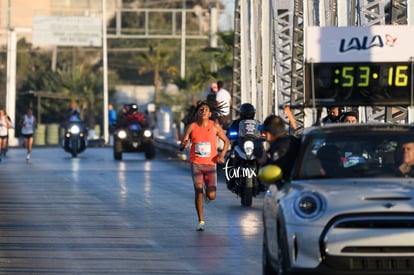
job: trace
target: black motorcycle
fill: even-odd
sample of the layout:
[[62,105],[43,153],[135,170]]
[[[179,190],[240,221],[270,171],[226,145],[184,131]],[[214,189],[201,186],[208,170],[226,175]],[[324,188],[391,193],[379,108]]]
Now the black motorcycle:
[[86,149],[87,145],[87,129],[83,122],[79,121],[73,122],[71,121],[67,123],[64,128],[65,130],[64,136],[62,139],[62,146],[65,151],[71,154],[73,158],[76,158],[78,154],[82,152]]
[[227,135],[231,142],[231,148],[227,156],[224,169],[227,186],[229,190],[238,195],[241,199],[241,205],[246,206],[252,206],[252,198],[259,194],[263,189],[262,185],[259,180],[258,175],[259,166],[253,153],[255,146],[261,146],[263,139],[260,134],[259,127],[260,123],[258,121],[251,119],[240,120],[238,131],[231,128],[228,130]]

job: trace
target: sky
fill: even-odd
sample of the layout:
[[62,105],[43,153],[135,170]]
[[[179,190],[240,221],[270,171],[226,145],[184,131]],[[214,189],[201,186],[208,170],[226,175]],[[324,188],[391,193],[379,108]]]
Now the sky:
[[233,29],[234,19],[234,9],[235,1],[233,0],[221,0],[221,1],[225,6],[225,10],[220,19],[220,30],[223,31]]

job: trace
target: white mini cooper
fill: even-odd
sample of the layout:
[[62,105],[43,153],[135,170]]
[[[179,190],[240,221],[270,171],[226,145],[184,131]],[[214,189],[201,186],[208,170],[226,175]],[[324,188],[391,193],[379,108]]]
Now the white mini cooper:
[[411,172],[411,166],[414,162],[414,127],[406,125],[384,124],[368,124],[332,124],[308,129],[303,135],[301,150],[292,172],[291,180],[284,182],[278,191],[276,184],[270,185],[264,199],[263,274],[269,274],[388,274],[414,274],[414,177],[414,166]]

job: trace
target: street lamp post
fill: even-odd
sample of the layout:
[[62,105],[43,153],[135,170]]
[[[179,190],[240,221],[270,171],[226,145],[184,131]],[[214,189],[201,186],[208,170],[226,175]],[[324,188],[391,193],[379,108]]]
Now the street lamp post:
[[186,67],[186,21],[186,0],[183,0],[182,3],[182,17],[181,36],[181,66],[180,75],[181,79],[184,79],[186,75],[185,73]]
[[[15,112],[16,90],[16,68],[17,48],[17,44],[16,31],[12,29],[11,24],[11,0],[9,0],[8,3],[7,35],[7,77],[6,100],[6,110],[8,114],[11,119],[15,124]],[[8,141],[9,145],[17,145],[17,140],[15,137],[15,133],[14,129],[9,129],[9,137]]]
[[103,63],[103,123],[104,141],[105,145],[108,141],[109,139],[108,106],[108,73],[107,50],[107,41],[106,18],[106,0],[102,0],[102,47],[103,57],[102,55]]

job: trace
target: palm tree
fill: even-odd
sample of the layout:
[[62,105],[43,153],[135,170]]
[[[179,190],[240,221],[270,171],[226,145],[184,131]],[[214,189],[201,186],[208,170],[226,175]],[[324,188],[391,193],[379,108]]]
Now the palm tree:
[[78,101],[80,110],[90,127],[94,126],[96,121],[95,117],[96,113],[97,98],[101,96],[99,94],[102,90],[102,75],[93,71],[90,66],[85,65],[75,66],[75,69],[65,70],[60,69],[51,75],[51,85],[53,90],[65,95],[71,96],[72,101]]
[[162,88],[163,83],[161,75],[161,72],[171,71],[175,72],[176,71],[175,67],[169,66],[169,61],[171,57],[168,51],[164,50],[161,44],[153,41],[148,41],[148,51],[139,55],[138,60],[141,66],[138,70],[139,74],[147,72],[153,72],[153,82],[155,89],[154,101],[156,106],[158,105],[159,101],[158,95]]

